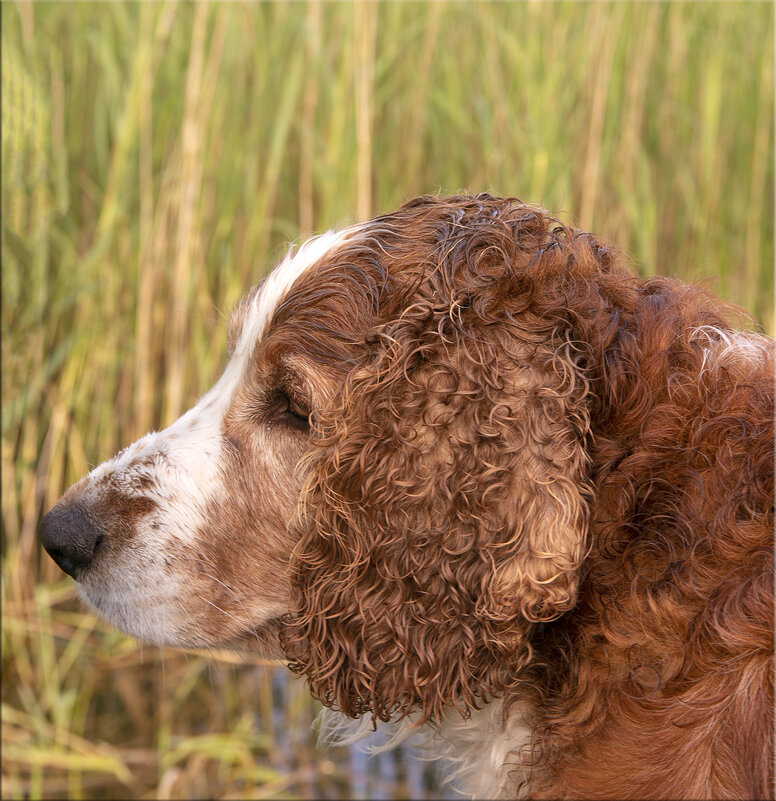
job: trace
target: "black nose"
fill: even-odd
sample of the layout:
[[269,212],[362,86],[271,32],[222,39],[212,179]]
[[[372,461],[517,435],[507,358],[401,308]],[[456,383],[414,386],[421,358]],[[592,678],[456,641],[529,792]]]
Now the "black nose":
[[56,507],[43,517],[38,529],[38,535],[42,545],[62,570],[77,579],[79,573],[91,563],[97,546],[103,538],[103,533],[90,516],[77,505]]

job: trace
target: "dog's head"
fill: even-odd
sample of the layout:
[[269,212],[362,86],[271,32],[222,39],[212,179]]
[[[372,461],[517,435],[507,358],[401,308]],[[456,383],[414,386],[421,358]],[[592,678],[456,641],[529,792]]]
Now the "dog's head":
[[540,211],[513,201],[479,198],[421,198],[382,218],[312,240],[287,258],[242,301],[229,322],[229,361],[217,384],[171,427],[144,437],[90,473],[67,492],[41,524],[41,541],[60,566],[78,580],[83,597],[107,619],[145,641],[193,647],[281,643],[292,669],[306,674],[316,695],[349,715],[409,713],[436,717],[447,704],[464,711],[509,686],[530,656],[530,629],[536,622],[551,620],[574,606],[587,529],[586,439],[589,423],[584,358],[565,299],[580,289],[571,285],[602,265],[596,241],[574,235]]

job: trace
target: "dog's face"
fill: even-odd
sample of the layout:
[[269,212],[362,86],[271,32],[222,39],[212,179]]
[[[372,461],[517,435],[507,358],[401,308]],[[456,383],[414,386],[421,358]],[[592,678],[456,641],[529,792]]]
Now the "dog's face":
[[61,567],[77,579],[81,596],[109,621],[146,642],[192,647],[257,644],[274,648],[275,623],[289,608],[289,557],[294,543],[288,527],[297,507],[301,481],[296,465],[309,446],[311,411],[325,402],[330,387],[309,356],[298,351],[283,325],[271,325],[273,315],[296,282],[307,271],[330,258],[347,233],[323,235],[287,258],[243,299],[228,321],[229,357],[221,378],[188,412],[163,431],[148,434],[99,466],[69,490],[42,523],[41,534],[45,547]]
[[530,652],[525,635],[532,622],[556,616],[573,606],[586,526],[584,381],[579,380],[569,331],[535,305],[544,301],[527,272],[558,237],[542,212],[507,201],[421,199],[384,218],[309,241],[248,294],[229,320],[229,362],[215,386],[169,428],[142,438],[97,468],[69,490],[41,524],[41,541],[60,566],[78,580],[82,596],[105,618],[144,641],[176,645],[281,648],[323,700],[354,716],[368,711],[382,717],[419,708],[425,716],[439,714],[444,704],[473,707],[482,696],[503,690]]

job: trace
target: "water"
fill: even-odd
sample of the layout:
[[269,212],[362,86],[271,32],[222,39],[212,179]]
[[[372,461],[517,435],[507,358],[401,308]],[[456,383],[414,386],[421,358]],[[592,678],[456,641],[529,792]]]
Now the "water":
[[316,713],[303,682],[283,668],[271,669],[274,726],[278,747],[275,756],[276,767],[285,774],[298,774],[302,779],[299,788],[306,798],[323,799],[372,799],[379,801],[407,798],[422,801],[429,799],[460,799],[461,795],[444,782],[444,764],[422,759],[417,748],[410,743],[403,743],[390,750],[374,754],[367,753],[368,748],[386,743],[388,735],[379,729],[352,745],[327,747],[318,743],[313,723]]

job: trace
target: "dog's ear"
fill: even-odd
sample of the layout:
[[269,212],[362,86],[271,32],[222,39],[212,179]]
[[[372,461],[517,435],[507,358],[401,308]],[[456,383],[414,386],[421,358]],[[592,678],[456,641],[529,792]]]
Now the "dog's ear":
[[431,272],[402,313],[373,330],[367,354],[346,380],[337,406],[319,418],[316,444],[309,458],[301,536],[293,560],[292,610],[283,637],[292,670],[306,674],[313,690],[322,701],[353,717],[368,713],[379,719],[418,711],[421,719],[436,717],[450,704],[464,713],[513,684],[530,655],[530,627],[558,616],[575,604],[578,568],[584,557],[587,525],[584,384],[576,367],[571,340],[531,313],[532,282],[479,259],[476,266],[479,284],[454,265]]

